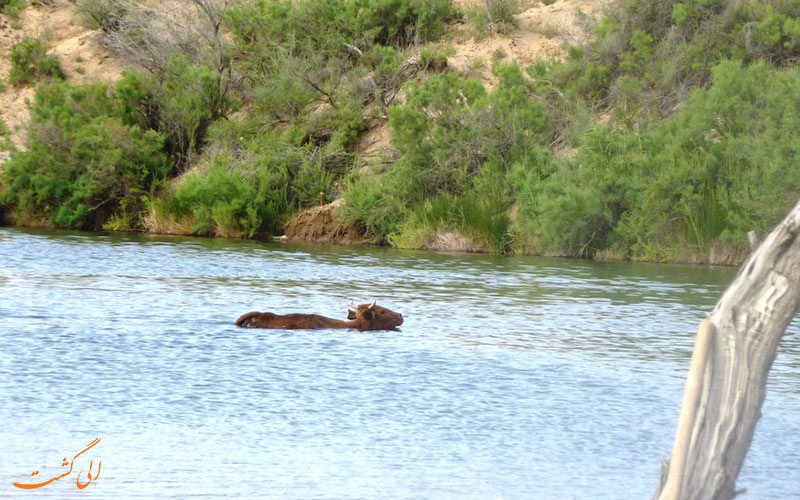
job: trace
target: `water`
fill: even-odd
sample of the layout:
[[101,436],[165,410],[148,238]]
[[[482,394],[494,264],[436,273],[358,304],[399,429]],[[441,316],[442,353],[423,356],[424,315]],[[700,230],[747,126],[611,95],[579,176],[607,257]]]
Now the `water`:
[[[256,242],[34,231],[5,228],[0,233],[0,497],[81,498],[464,499],[650,499],[656,486],[660,458],[669,455],[696,326],[736,274],[732,269],[483,256],[457,256],[366,248],[299,247]],[[737,486],[749,490],[744,499],[800,499],[800,343],[795,323],[781,342],[761,420]],[[253,330],[234,327],[233,320],[245,311],[314,312],[344,319],[350,296],[362,303],[372,298],[407,318],[399,332]],[[41,482],[67,471],[64,460],[74,463],[74,472],[37,490],[18,490],[12,482]],[[96,437],[102,441],[73,460]]]

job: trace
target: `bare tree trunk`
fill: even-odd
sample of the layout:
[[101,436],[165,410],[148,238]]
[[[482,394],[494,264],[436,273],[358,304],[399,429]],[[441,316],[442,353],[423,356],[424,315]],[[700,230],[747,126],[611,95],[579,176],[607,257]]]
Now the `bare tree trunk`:
[[731,284],[706,321],[701,322],[689,372],[671,460],[662,469],[662,476],[654,498],[660,500],[708,499],[727,500],[736,496],[735,483],[750,445],[766,392],[767,376],[774,360],[778,343],[800,304],[800,204],[799,202],[743,265],[735,281]]

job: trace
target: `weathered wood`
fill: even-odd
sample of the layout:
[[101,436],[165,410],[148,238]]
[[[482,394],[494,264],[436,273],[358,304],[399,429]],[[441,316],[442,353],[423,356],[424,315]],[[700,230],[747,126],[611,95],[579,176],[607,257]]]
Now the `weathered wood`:
[[679,489],[684,477],[686,461],[691,437],[691,430],[694,425],[703,385],[703,380],[715,329],[712,323],[708,321],[702,321],[699,326],[692,356],[676,432],[676,437],[669,465],[668,480],[664,486],[662,496],[667,499],[679,499]]
[[766,393],[767,377],[775,357],[778,343],[800,305],[800,202],[746,260],[735,280],[728,288],[707,319],[708,327],[701,324],[695,351],[707,344],[708,356],[695,352],[693,356],[670,465],[662,469],[662,476],[654,498],[661,500],[727,500],[737,496],[736,481],[752,439]]

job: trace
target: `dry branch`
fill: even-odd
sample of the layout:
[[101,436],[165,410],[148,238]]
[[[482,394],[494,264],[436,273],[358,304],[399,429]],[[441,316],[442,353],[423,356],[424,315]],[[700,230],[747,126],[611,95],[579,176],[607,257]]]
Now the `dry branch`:
[[[736,279],[729,287],[699,331],[678,426],[671,462],[662,470],[662,477],[654,498],[661,500],[727,500],[736,496],[736,480],[751,442],[765,396],[767,377],[775,357],[778,343],[800,304],[800,203],[798,203],[743,265]],[[704,344],[709,349],[706,357],[700,351]]]

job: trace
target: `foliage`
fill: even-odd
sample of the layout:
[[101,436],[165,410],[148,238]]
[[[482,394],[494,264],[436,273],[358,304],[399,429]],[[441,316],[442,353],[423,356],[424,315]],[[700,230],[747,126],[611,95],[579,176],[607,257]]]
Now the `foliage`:
[[[260,1],[234,4],[227,12],[226,25],[231,32],[240,56],[237,67],[244,76],[244,96],[264,118],[267,128],[289,123],[303,130],[309,140],[317,144],[331,143],[335,149],[352,147],[358,134],[366,127],[362,109],[375,101],[383,107],[391,103],[406,80],[415,74],[417,66],[408,63],[408,57],[402,51],[403,46],[431,39],[442,31],[444,21],[450,12],[450,0],[302,0],[298,1]],[[441,69],[447,57],[426,50],[423,68]]]
[[43,77],[48,77],[61,79],[65,78],[58,56],[54,54],[48,54],[46,43],[38,38],[26,36],[19,42],[11,45],[10,59],[12,65],[9,74],[9,82],[13,85],[19,85],[23,83],[31,83]]
[[372,238],[374,243],[386,243],[391,233],[395,231],[406,215],[407,209],[402,200],[398,199],[381,181],[355,176],[347,182],[347,187],[343,195],[347,202],[340,208],[339,218],[346,224],[360,224]]
[[0,12],[9,17],[17,17],[20,11],[26,4],[26,0],[0,0]]
[[405,45],[431,40],[442,32],[444,20],[450,15],[451,0],[303,0],[296,1],[282,0],[270,1],[260,0],[253,3],[241,3],[228,11],[228,25],[240,43],[247,45],[290,46],[295,51],[301,50],[328,54],[345,53],[348,44],[363,49],[368,49],[373,45]]
[[215,226],[239,229],[244,235],[251,237],[257,234],[271,234],[286,211],[288,203],[285,193],[281,192],[281,186],[287,179],[278,173],[261,170],[250,175],[240,170],[233,169],[222,157],[218,157],[204,173],[192,173],[187,175],[185,181],[176,192],[172,201],[171,210],[180,215],[192,214],[199,223],[191,230],[196,234],[215,234]]
[[419,63],[423,69],[442,70],[447,66],[447,60],[448,56],[454,54],[455,50],[451,48],[446,48],[442,50],[437,50],[426,47],[420,48]]
[[427,236],[440,234],[444,231],[457,231],[457,233],[472,239],[477,248],[487,248],[499,253],[508,252],[510,245],[510,221],[503,203],[490,199],[479,199],[475,193],[468,193],[458,196],[445,194],[424,200],[413,207],[409,215],[391,237],[393,243],[402,247],[419,247],[424,245]]
[[712,88],[696,92],[676,117],[653,125],[640,133],[622,133],[599,127],[588,135],[575,160],[575,168],[561,171],[541,185],[540,198],[527,201],[525,214],[536,215],[542,249],[554,252],[587,257],[606,249],[634,258],[657,260],[673,258],[683,247],[704,253],[716,241],[734,245],[745,245],[747,231],[765,232],[800,196],[800,174],[792,160],[798,152],[794,135],[800,122],[800,112],[793,104],[800,96],[800,70],[775,70],[762,62],[748,67],[739,62],[726,61],[714,68]]
[[232,105],[221,85],[220,74],[202,64],[192,64],[184,57],[177,55],[172,59],[169,72],[160,79],[151,74],[143,74],[130,71],[123,72],[123,79],[117,83],[117,93],[129,115],[139,126],[156,129],[167,136],[167,148],[178,163],[189,156],[203,144],[204,138],[210,124],[226,114]]
[[[291,212],[299,207],[318,203],[320,192],[331,192],[333,181],[349,168],[352,157],[340,151],[334,152],[309,145],[292,144],[292,130],[282,134],[254,134],[236,126],[238,133],[247,134],[235,142],[235,150],[224,150],[217,154],[206,168],[188,173],[175,191],[167,196],[166,211],[180,217],[192,216],[197,222],[192,233],[207,235],[222,234],[254,237],[272,234]],[[220,138],[231,133],[218,124],[212,132],[213,136]]]
[[11,132],[8,126],[4,120],[0,116],[0,151],[5,151],[12,152],[16,149],[14,144],[11,138]]
[[[27,152],[13,152],[3,174],[3,202],[27,220],[45,219],[68,227],[136,229],[144,209],[186,225],[196,234],[259,237],[274,233],[293,211],[318,202],[319,194],[347,199],[339,215],[346,222],[362,225],[375,242],[417,247],[432,236],[450,231],[500,253],[513,249],[585,257],[602,255],[661,261],[706,253],[717,245],[743,246],[748,230],[765,231],[800,194],[800,171],[792,164],[800,115],[796,105],[800,95],[800,2],[696,0],[667,1],[619,0],[609,4],[586,45],[569,48],[564,60],[538,60],[523,71],[497,50],[493,57],[497,87],[488,91],[480,81],[445,72],[451,49],[432,44],[454,13],[450,0],[193,0],[179,22],[141,1],[75,0],[88,24],[101,29],[105,45],[141,70],[126,72],[111,93],[105,86],[76,86],[57,81],[64,74],[42,40],[27,38],[12,48],[12,83],[51,77],[37,92]],[[502,31],[513,24],[522,0],[481,1],[465,14],[481,33]],[[369,121],[389,119],[393,154],[363,169],[358,161],[359,140]],[[159,190],[168,175],[180,176],[169,189]],[[0,0],[0,7],[13,8],[17,0]],[[242,103],[236,120],[226,119]]]
[[442,193],[454,194],[473,189],[485,189],[487,194],[502,196],[507,187],[496,186],[494,176],[502,179],[514,163],[523,162],[548,140],[548,112],[541,104],[531,98],[527,81],[516,65],[496,65],[493,69],[499,80],[497,88],[489,94],[476,79],[461,80],[454,74],[438,75],[423,83],[408,86],[407,105],[392,107],[389,115],[394,134],[391,140],[403,157],[394,170],[406,178],[404,188],[410,201],[417,201],[427,196]]
[[576,94],[588,100],[592,107],[611,109],[611,125],[632,129],[673,114],[678,104],[686,100],[694,89],[710,85],[712,69],[720,61],[731,58],[745,61],[767,60],[780,67],[796,63],[800,54],[800,3],[792,1],[744,2],[727,2],[720,0],[688,0],[680,2],[656,2],[636,0],[620,0],[609,5],[604,16],[595,28],[596,37],[584,47],[571,49],[565,62],[553,65],[547,76],[564,94]]
[[[359,184],[345,192],[348,221],[358,220],[378,239],[386,238],[394,232],[413,233],[419,225],[466,228],[485,237],[492,246],[502,251],[507,247],[508,220],[504,212],[514,199],[509,174],[514,167],[529,170],[538,178],[549,176],[552,166],[544,147],[548,141],[548,112],[532,95],[533,88],[517,66],[499,64],[493,68],[499,82],[497,88],[490,93],[475,79],[463,80],[450,73],[436,75],[421,84],[413,83],[407,87],[407,104],[390,107],[389,116],[393,131],[392,143],[402,156],[392,170],[384,174],[380,189]],[[407,207],[406,211],[396,210],[396,206]]]
[[113,216],[138,212],[142,196],[159,186],[170,168],[162,150],[164,138],[155,132],[131,125],[115,96],[102,84],[80,86],[62,82],[54,82],[38,88],[31,109],[31,123],[26,151],[14,153],[3,171],[3,182],[9,186],[1,200],[28,218],[47,218],[57,226],[97,229]]
[[358,31],[369,35],[373,42],[380,44],[390,44],[405,45],[430,40],[440,35],[443,28],[443,22],[450,13],[451,5],[451,0],[355,0],[350,7],[351,12],[358,12],[354,17]]
[[167,136],[167,148],[174,162],[181,167],[191,163],[193,155],[204,145],[206,131],[212,122],[225,116],[236,107],[235,89],[238,79],[232,68],[232,49],[228,35],[220,28],[231,0],[189,0],[188,7],[178,13],[163,9],[157,9],[136,0],[111,1],[103,0],[81,0],[78,7],[89,25],[102,28],[102,42],[111,51],[138,70],[127,74],[121,84],[126,99],[133,99],[125,105],[134,110],[141,126],[156,129]]
[[520,0],[490,0],[473,4],[464,8],[467,21],[472,25],[478,35],[482,35],[491,26],[493,30],[502,33],[517,25],[516,20],[514,16],[523,10],[523,2]]

